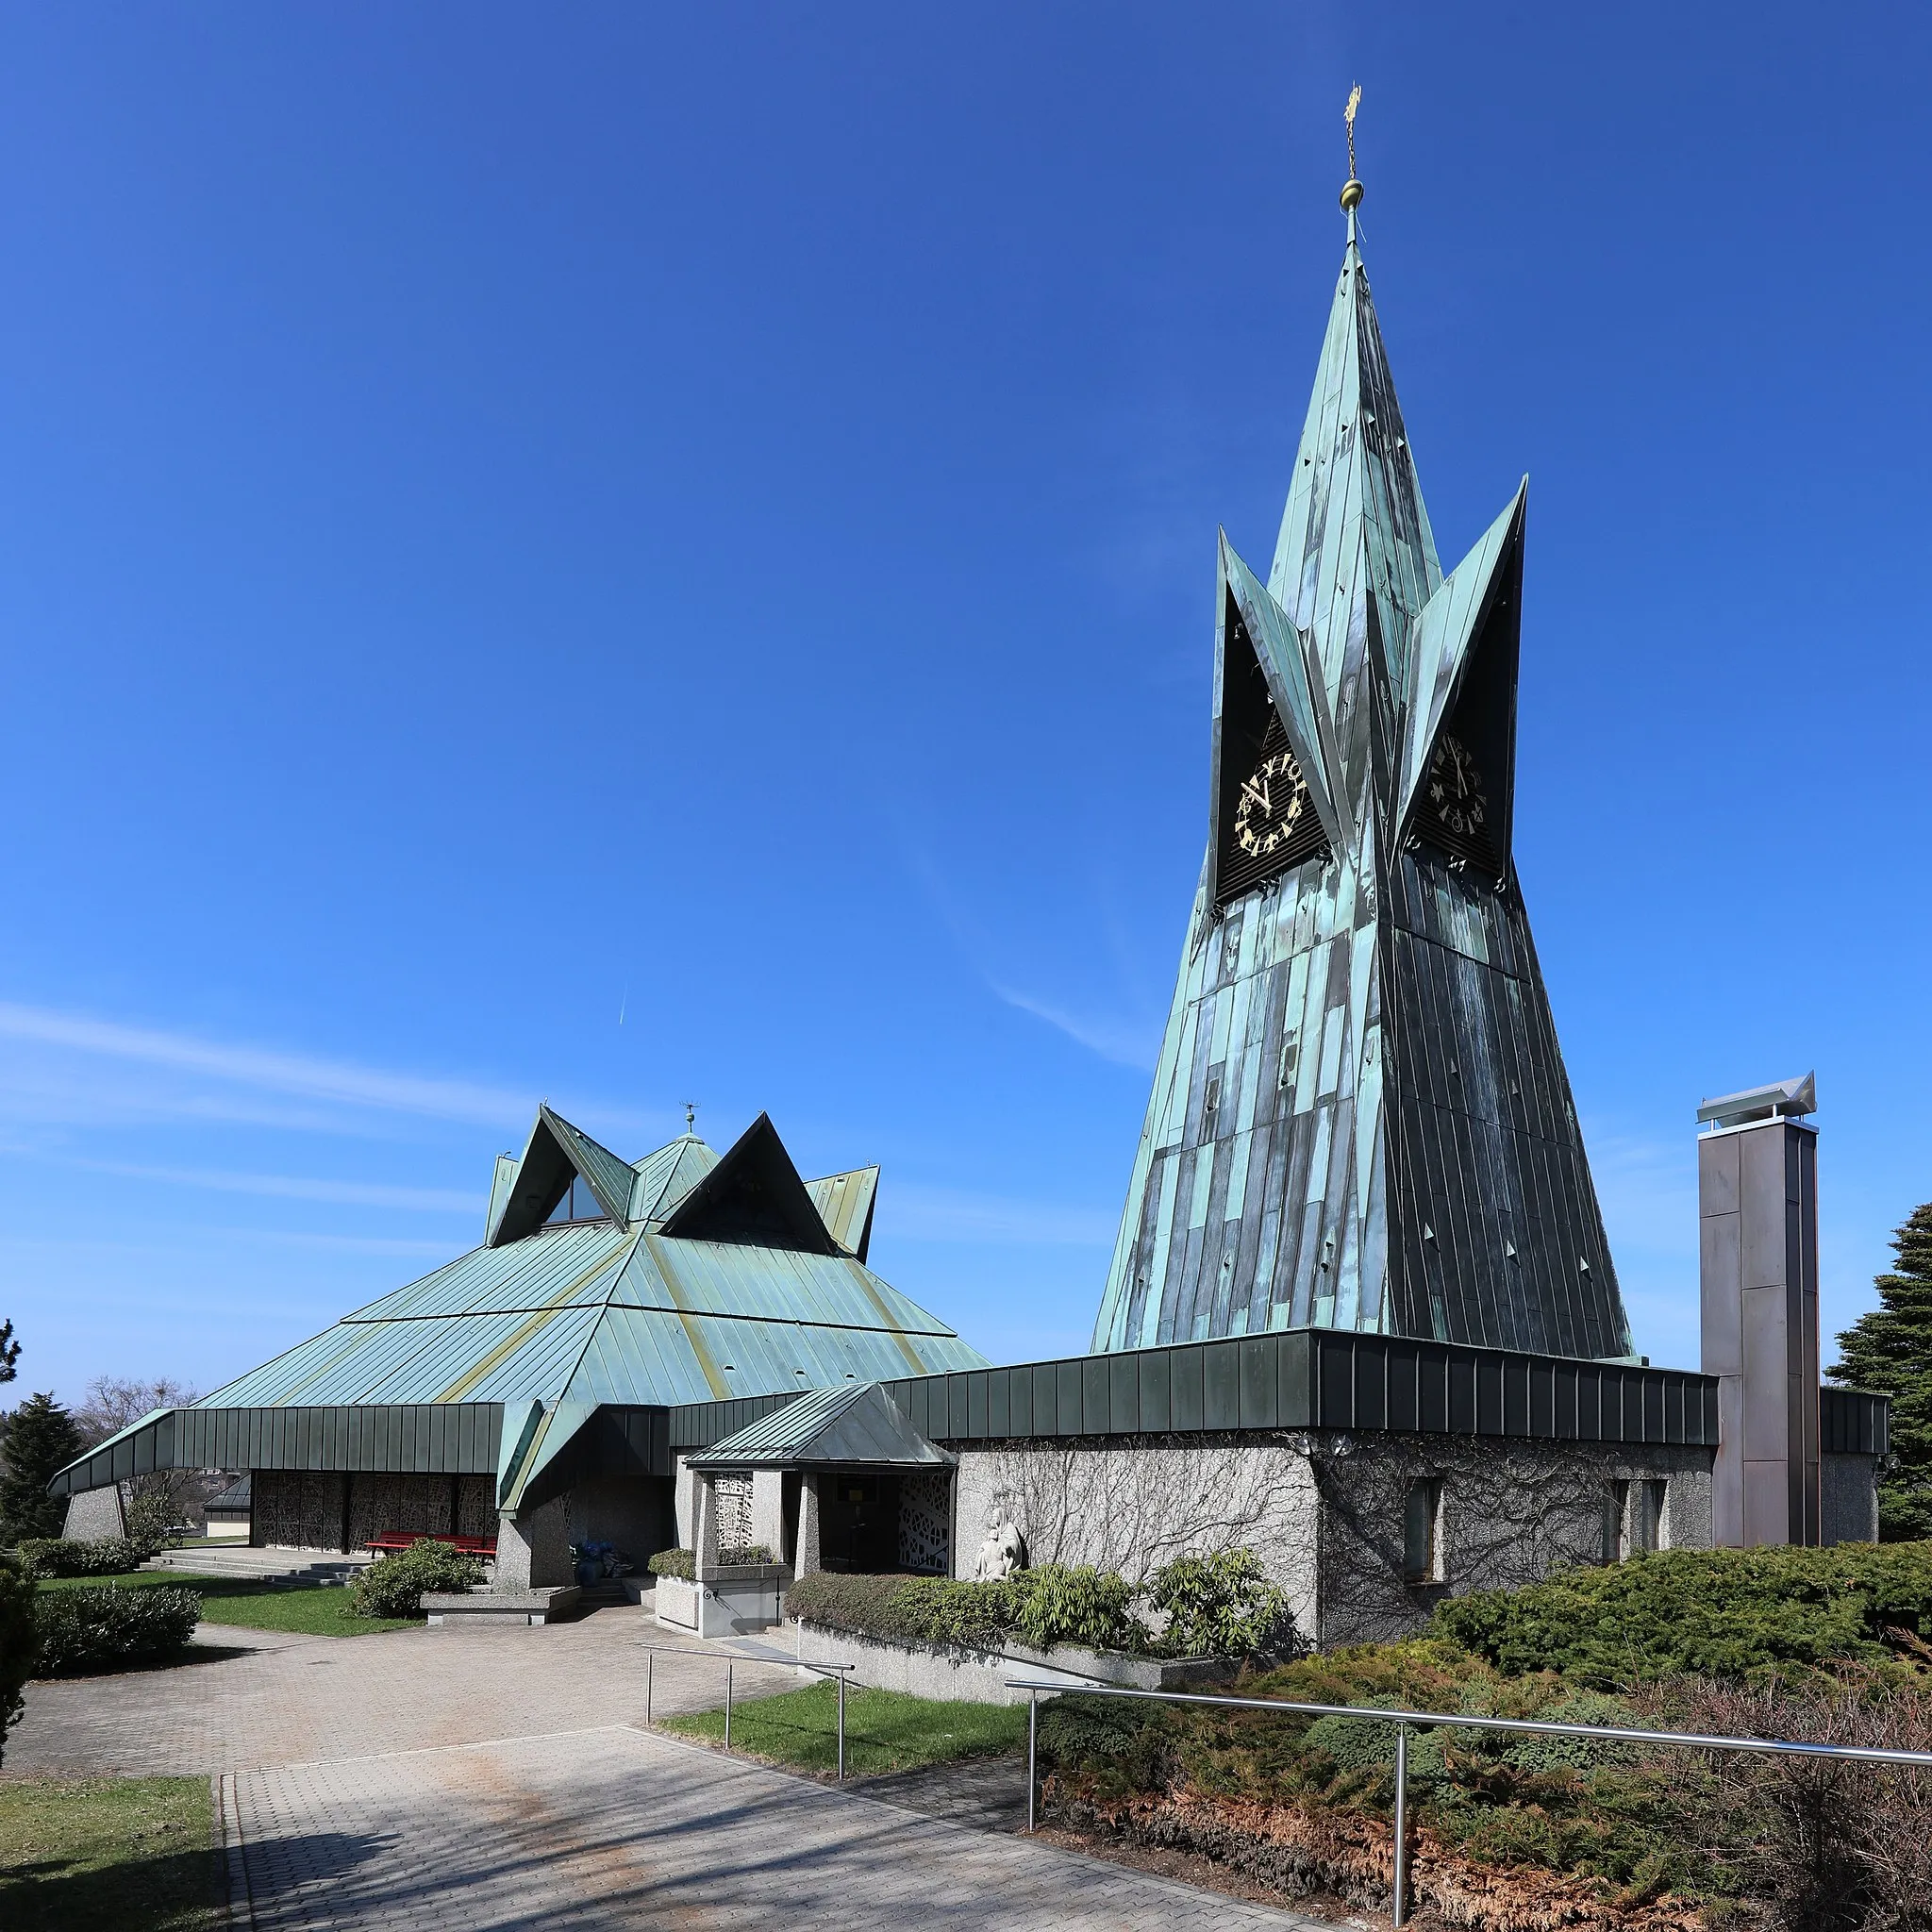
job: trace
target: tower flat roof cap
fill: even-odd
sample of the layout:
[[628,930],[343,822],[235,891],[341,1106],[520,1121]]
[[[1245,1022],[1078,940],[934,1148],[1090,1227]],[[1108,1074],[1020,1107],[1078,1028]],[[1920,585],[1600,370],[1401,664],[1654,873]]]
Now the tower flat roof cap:
[[1816,1110],[1815,1071],[1801,1076],[1780,1081],[1728,1095],[1705,1100],[1698,1106],[1697,1120],[1701,1124],[1735,1124],[1753,1118],[1807,1116]]

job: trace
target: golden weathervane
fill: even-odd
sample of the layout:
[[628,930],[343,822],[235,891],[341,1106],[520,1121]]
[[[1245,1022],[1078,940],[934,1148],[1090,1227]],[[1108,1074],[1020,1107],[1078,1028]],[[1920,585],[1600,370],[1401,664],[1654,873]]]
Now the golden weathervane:
[[1354,141],[1354,128],[1362,91],[1357,83],[1352,89],[1344,109],[1349,162],[1349,177],[1341,194],[1341,205],[1344,211],[1352,212],[1360,204],[1363,194],[1363,185],[1357,177]]

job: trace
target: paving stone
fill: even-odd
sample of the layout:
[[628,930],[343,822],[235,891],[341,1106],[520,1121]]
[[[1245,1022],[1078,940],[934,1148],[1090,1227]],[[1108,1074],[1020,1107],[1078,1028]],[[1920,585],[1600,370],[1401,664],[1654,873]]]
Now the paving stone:
[[[8,1740],[8,1774],[57,1771],[218,1774],[247,1896],[238,1921],[265,1932],[498,1932],[673,1927],[719,1932],[785,1924],[789,1932],[918,1924],[924,1932],[1034,1928],[1333,1932],[1300,1915],[1246,1905],[996,1830],[973,1829],[854,1791],[841,1791],[641,1729],[645,1642],[662,1634],[631,1608],[564,1625],[400,1632],[345,1640],[202,1627],[209,1659],[172,1669],[29,1686],[25,1720]],[[721,1648],[658,1657],[655,1706],[660,1713],[713,1707],[722,1695]],[[795,1689],[791,1670],[741,1654],[734,1658],[739,1695]],[[946,1767],[963,1811],[976,1768]],[[942,1809],[944,1779],[931,1778],[924,1797]]]

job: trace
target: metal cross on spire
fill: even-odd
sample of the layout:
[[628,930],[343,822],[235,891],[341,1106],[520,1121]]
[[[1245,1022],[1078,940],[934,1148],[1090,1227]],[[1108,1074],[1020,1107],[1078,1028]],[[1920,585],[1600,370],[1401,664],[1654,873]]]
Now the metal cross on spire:
[[1341,207],[1352,215],[1363,197],[1363,185],[1357,177],[1354,140],[1354,128],[1362,92],[1358,83],[1353,86],[1344,109],[1349,165],[1349,177],[1341,194]]

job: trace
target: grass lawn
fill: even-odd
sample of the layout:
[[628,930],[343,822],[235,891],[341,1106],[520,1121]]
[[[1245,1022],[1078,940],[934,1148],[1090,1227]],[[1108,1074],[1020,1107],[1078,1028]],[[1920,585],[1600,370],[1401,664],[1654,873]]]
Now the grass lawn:
[[[846,1698],[846,1760],[848,1775],[882,1774],[962,1757],[1001,1754],[1018,1748],[1025,1737],[1026,1707],[928,1700],[877,1690],[853,1689]],[[837,1761],[837,1690],[830,1681],[795,1691],[733,1704],[732,1746],[777,1762],[813,1770],[834,1771]],[[661,1729],[723,1742],[723,1708],[661,1720]]]
[[224,1915],[225,1883],[222,1861],[213,1844],[209,1781],[205,1777],[161,1778],[35,1778],[0,1780],[0,1923],[10,1932],[213,1932]]
[[352,1592],[346,1588],[327,1587],[278,1588],[254,1579],[195,1575],[188,1573],[144,1571],[109,1576],[42,1580],[37,1587],[44,1591],[112,1585],[126,1589],[186,1587],[201,1591],[203,1620],[212,1624],[341,1637],[422,1626],[422,1619],[368,1619],[352,1614]]

